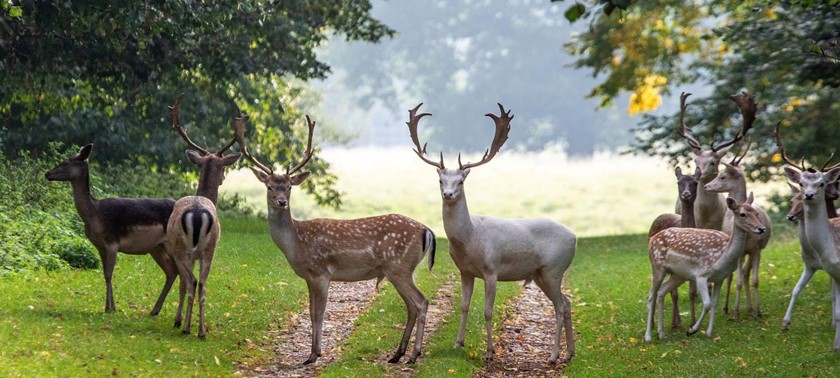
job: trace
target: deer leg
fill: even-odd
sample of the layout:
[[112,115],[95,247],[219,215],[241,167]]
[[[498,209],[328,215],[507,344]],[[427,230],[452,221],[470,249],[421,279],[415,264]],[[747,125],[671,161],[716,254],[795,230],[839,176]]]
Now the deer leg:
[[[726,295],[723,310],[725,314],[729,314],[729,300],[730,296],[731,286],[733,276],[731,273],[726,279]],[[740,260],[738,264],[737,270],[740,270]]]
[[324,278],[310,281],[307,281],[309,291],[310,311],[310,317],[312,325],[311,346],[311,352],[309,357],[302,363],[305,365],[315,362],[321,355],[321,343],[323,328],[323,324],[327,301],[328,297],[329,279]]
[[758,288],[759,286],[759,269],[761,257],[760,254],[761,251],[757,251],[751,260],[752,264],[751,268],[752,276],[751,282],[753,290],[755,300],[754,315],[761,318],[762,314],[760,308],[760,301]]
[[[836,352],[840,351],[840,306],[838,306],[838,301],[834,298],[832,308],[832,315],[833,321],[835,325],[835,336],[833,346],[833,350]],[[836,294],[839,290],[838,286],[840,283],[836,279],[832,278],[832,292]]]
[[113,298],[112,279],[117,257],[117,246],[107,246],[103,248],[96,248],[98,249],[103,266],[103,274],[106,287],[106,298],[104,312],[115,312],[115,303]]
[[691,320],[690,324],[694,324],[696,322],[695,307],[696,300],[697,294],[697,286],[695,280],[689,280],[689,292],[690,314]]
[[751,269],[753,258],[753,254],[745,254],[743,257],[743,264],[739,264],[738,296],[736,299],[736,307],[735,311],[736,319],[739,315],[740,292],[742,286],[745,286],[746,304],[746,309],[749,314],[752,310],[752,299],[751,290],[749,284]]
[[[416,286],[412,280],[405,280],[397,278],[393,279],[389,277],[389,281],[393,283],[396,289],[404,301],[408,312],[408,317],[399,348],[395,354],[389,361],[391,363],[396,363],[406,352],[410,336],[416,325],[414,349],[408,363],[414,363],[421,353],[423,336],[425,328],[425,320],[428,307],[428,302],[421,292]],[[400,276],[402,277],[411,277],[410,271]]]
[[[792,292],[790,302],[783,319],[782,326],[782,330],[788,330],[791,321],[793,308],[795,303],[796,299],[801,291],[807,284],[813,276],[816,271],[810,267],[806,265],[799,280],[795,286]],[[832,303],[833,299],[834,295],[832,295]]]
[[665,338],[664,325],[664,296],[676,289],[685,281],[671,274],[668,279],[658,290],[656,299],[658,308],[657,310],[658,320],[657,329],[660,340]]
[[688,336],[692,335],[698,331],[701,323],[707,311],[709,311],[711,304],[707,280],[704,278],[697,278],[696,281],[697,286],[703,305],[700,315],[696,323],[691,326],[687,333]]
[[679,328],[681,325],[681,320],[680,316],[678,303],[679,299],[679,292],[678,288],[671,291],[670,294],[672,302],[672,313],[671,328]]
[[163,248],[160,248],[150,253],[153,259],[165,274],[165,283],[161,292],[150,314],[152,316],[158,315],[173,284],[178,274],[177,268],[174,265],[165,252]]
[[645,342],[652,342],[651,332],[654,321],[654,314],[656,307],[656,303],[655,303],[661,284],[665,277],[665,271],[654,269],[652,275],[652,282],[647,305],[648,309],[647,324],[646,323]]
[[198,284],[199,306],[199,333],[198,337],[203,340],[206,336],[205,312],[206,292],[206,283],[212,263],[213,254],[214,250],[204,251],[203,256],[199,263],[199,280]]
[[[551,301],[554,309],[556,322],[555,337],[555,341],[553,349],[548,361],[551,365],[557,362],[559,355],[561,340],[561,333],[563,329],[564,320],[569,310],[567,307],[568,302],[563,295],[561,288],[562,282],[562,273],[559,280],[552,277],[546,277],[547,273],[544,272],[533,279],[536,284]],[[567,355],[560,363],[567,363],[571,356]]]
[[[838,291],[836,286],[835,285],[831,285],[831,292],[832,306],[832,310],[836,305],[837,307],[837,301]],[[832,321],[831,323],[832,327],[836,326],[836,321],[832,315]]]
[[495,352],[492,340],[492,330],[493,326],[492,321],[495,298],[496,290],[497,277],[493,275],[484,276],[485,284],[485,306],[484,315],[486,327],[487,341],[487,349],[484,356],[484,360],[488,361],[492,359]]
[[[179,328],[182,323],[182,313],[184,309],[184,305],[187,287],[186,282],[184,278],[179,278],[179,298],[178,307],[175,318],[174,323],[174,328]],[[179,277],[182,277],[179,270]]]
[[182,260],[178,263],[181,280],[186,281],[185,289],[186,293],[186,309],[184,317],[185,319],[183,323],[182,334],[186,335],[190,333],[191,323],[191,319],[197,283],[192,267],[192,264]]
[[[714,283],[713,293],[711,299],[710,313],[709,322],[706,333],[707,337],[711,337],[714,324],[716,308],[720,294],[722,282],[721,280],[720,282]],[[736,309],[737,312],[737,306]]]
[[461,276],[462,289],[461,304],[460,308],[461,314],[459,329],[454,346],[454,348],[464,347],[465,331],[470,304],[474,286],[474,277],[463,274]]

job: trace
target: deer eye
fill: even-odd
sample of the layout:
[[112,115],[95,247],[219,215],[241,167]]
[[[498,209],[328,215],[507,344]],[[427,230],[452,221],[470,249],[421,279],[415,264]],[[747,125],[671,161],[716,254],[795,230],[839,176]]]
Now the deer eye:
[[824,187],[825,183],[823,183],[825,182],[821,183],[820,182],[819,187]]
[[463,179],[462,181],[459,182],[458,185],[463,185],[464,183]]
[[746,216],[746,214],[744,213],[740,213],[739,216],[743,218],[747,217]]
[[439,182],[442,186],[443,183],[442,180],[439,180]]

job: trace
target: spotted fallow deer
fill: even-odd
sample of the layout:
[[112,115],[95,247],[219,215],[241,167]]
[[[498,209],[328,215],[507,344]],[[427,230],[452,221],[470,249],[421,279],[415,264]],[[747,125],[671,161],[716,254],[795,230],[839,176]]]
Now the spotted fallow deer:
[[463,164],[458,157],[459,165],[457,169],[444,168],[443,153],[438,163],[427,157],[425,147],[420,145],[417,131],[418,121],[429,113],[416,114],[421,104],[409,111],[408,129],[415,147],[414,152],[425,162],[437,168],[443,205],[443,223],[450,245],[450,254],[461,273],[462,289],[460,327],[455,343],[455,347],[463,347],[467,317],[476,276],[485,281],[485,313],[487,348],[484,358],[488,361],[494,354],[492,339],[492,319],[497,281],[533,280],[552,302],[557,322],[554,347],[548,362],[553,363],[558,361],[562,331],[561,324],[565,326],[566,354],[559,362],[568,363],[574,355],[574,337],[571,318],[571,303],[561,290],[563,275],[572,262],[576,249],[576,235],[562,224],[545,218],[507,219],[469,214],[464,187],[464,182],[471,169],[489,162],[497,153],[507,139],[512,117],[499,103],[501,115],[485,114],[495,122],[496,130],[491,146],[479,162]]
[[177,269],[174,263],[165,252],[166,227],[175,202],[170,199],[147,199],[109,198],[98,200],[93,197],[90,191],[88,161],[94,144],[89,144],[82,147],[78,153],[68,158],[45,174],[47,181],[68,181],[72,184],[75,207],[84,224],[84,233],[98,251],[101,259],[106,289],[105,312],[112,312],[116,310],[113,296],[112,279],[118,252],[134,255],[150,254],[165,275],[165,283],[150,314],[154,316],[159,313],[177,275]]
[[[747,238],[745,254],[736,271],[736,295],[734,307],[734,317],[740,317],[740,301],[742,288],[746,284],[746,291],[747,311],[757,316],[761,316],[760,304],[758,288],[759,284],[759,269],[761,257],[761,252],[766,246],[771,236],[771,222],[765,211],[759,205],[752,205],[758,212],[766,232],[759,235],[749,234]],[[706,191],[718,193],[728,193],[728,197],[740,202],[745,201],[747,196],[746,179],[741,163],[749,150],[751,144],[748,140],[746,146],[729,163],[723,162],[725,168],[710,182],[703,187]],[[751,95],[744,93],[732,97],[740,109],[745,123],[744,129],[748,130],[755,118],[757,104]],[[728,213],[724,220],[724,231],[728,232],[732,228],[733,220],[733,213]],[[727,289],[724,310],[728,310],[730,287],[727,284]],[[731,279],[727,282],[731,285]]]
[[[701,168],[701,177],[695,204],[695,219],[697,228],[720,230],[728,233],[731,227],[725,227],[724,221],[727,211],[723,195],[706,190],[705,185],[712,181],[719,173],[719,165],[722,159],[734,144],[742,140],[751,127],[755,117],[755,111],[751,114],[742,112],[743,120],[742,126],[733,138],[716,146],[713,140],[709,150],[704,150],[698,140],[688,133],[685,117],[687,106],[686,100],[692,94],[683,92],[681,96],[680,127],[677,133],[688,142],[695,156],[694,160],[697,167]],[[742,109],[747,102],[746,92],[729,97]],[[690,307],[694,307],[695,295],[689,295]],[[728,298],[724,305],[724,312],[728,313]],[[730,277],[727,286],[727,298],[729,297]],[[677,213],[681,212],[679,202],[677,208]]]
[[244,141],[246,115],[235,121],[237,139],[243,153],[257,168],[251,168],[258,180],[266,186],[269,229],[272,240],[282,251],[295,273],[306,281],[309,293],[309,308],[312,325],[311,353],[303,364],[314,363],[321,354],[321,337],[330,281],[359,281],[385,278],[392,283],[406,305],[408,316],[400,344],[396,352],[388,362],[397,363],[406,352],[410,336],[416,325],[414,349],[407,363],[415,363],[421,352],[427,311],[429,302],[415,284],[412,273],[428,252],[428,269],[432,270],[435,253],[435,236],[428,227],[403,215],[391,214],[350,220],[320,219],[302,221],[292,218],[290,200],[292,187],[299,185],[309,176],[309,172],[299,172],[312,157],[312,139],[315,123],[306,117],[309,129],[306,152],[300,162],[283,173],[275,173],[272,168],[261,163],[251,155]]
[[[695,227],[694,209],[693,204],[696,198],[699,179],[701,172],[699,168],[696,168],[694,175],[683,175],[680,167],[675,167],[675,174],[677,178],[678,194],[682,210],[682,214],[666,213],[659,215],[652,224],[649,230],[648,239],[652,237],[663,230],[674,227],[691,228]],[[681,319],[678,304],[678,290],[676,289],[670,293],[672,301],[672,318],[671,320],[672,328],[677,328],[681,326]],[[689,292],[693,294],[696,290],[694,282],[690,280],[690,287]],[[691,322],[694,323],[696,319],[695,317],[694,306],[691,306]]]
[[[188,160],[199,167],[199,182],[196,195],[184,197],[175,202],[168,226],[166,249],[169,256],[175,263],[181,280],[178,310],[174,322],[175,327],[181,327],[185,293],[187,297],[186,316],[181,334],[190,334],[191,318],[195,295],[197,289],[199,297],[199,338],[205,338],[206,334],[205,318],[206,284],[215,250],[221,231],[215,204],[217,200],[219,187],[223,182],[225,169],[236,162],[241,157],[240,153],[223,154],[236,142],[234,138],[215,153],[200,147],[192,141],[180,124],[179,117],[180,105],[184,95],[180,95],[170,110],[171,123],[190,148],[186,152]],[[193,271],[196,261],[199,261],[199,276],[197,280]]]
[[[697,332],[706,313],[711,313],[706,334],[711,337],[715,318],[715,310],[723,281],[734,272],[743,253],[746,243],[747,233],[762,234],[765,230],[757,211],[752,207],[753,197],[751,193],[745,202],[738,202],[732,198],[727,198],[727,206],[736,216],[731,236],[721,231],[692,228],[669,228],[655,235],[649,242],[649,255],[652,271],[652,283],[647,306],[647,323],[645,340],[650,343],[654,312],[658,304],[658,333],[660,340],[665,337],[663,326],[663,299],[665,295],[687,280],[695,280],[703,305],[699,318],[687,332],[688,336]],[[713,293],[709,295],[709,284],[713,284]],[[669,276],[668,280],[663,284],[665,276]]]
[[[803,193],[798,186],[788,183],[792,191],[791,208],[787,216],[787,220],[798,222],[798,233],[801,247],[800,254],[804,264],[802,275],[796,284],[792,292],[790,301],[782,322],[782,330],[788,330],[791,322],[794,304],[799,294],[818,270],[826,270],[824,261],[808,240],[805,228],[804,214],[805,214]],[[832,229],[840,231],[840,220],[837,216],[833,201],[838,196],[836,183],[829,182],[824,188],[824,192],[826,215]],[[777,125],[773,132],[782,157],[789,167],[793,167],[801,173],[807,171],[803,163],[798,165],[787,156]],[[819,171],[824,174],[838,166],[838,164],[829,168],[830,158]],[[832,284],[832,309],[836,306],[835,302],[837,298],[836,285]],[[835,320],[832,316],[832,325],[835,325]]]

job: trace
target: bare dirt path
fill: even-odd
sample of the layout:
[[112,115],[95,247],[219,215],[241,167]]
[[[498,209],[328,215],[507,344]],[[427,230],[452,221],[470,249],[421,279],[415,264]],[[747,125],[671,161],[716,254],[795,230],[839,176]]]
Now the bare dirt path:
[[[550,301],[535,284],[531,283],[522,289],[521,293],[508,307],[503,320],[503,330],[495,342],[496,356],[485,367],[476,373],[474,377],[552,377],[563,376],[563,365],[552,365],[547,362],[554,344],[554,334],[556,325],[553,307]],[[561,357],[565,351],[565,341],[561,350]]]
[[315,377],[321,369],[340,358],[340,345],[351,334],[355,319],[370,306],[374,291],[375,280],[355,282],[331,282],[325,317],[322,341],[322,355],[315,364],[301,365],[309,355],[311,346],[311,324],[307,305],[300,312],[293,314],[285,329],[272,331],[274,338],[273,347],[278,356],[266,366],[241,366],[237,375],[261,377]]

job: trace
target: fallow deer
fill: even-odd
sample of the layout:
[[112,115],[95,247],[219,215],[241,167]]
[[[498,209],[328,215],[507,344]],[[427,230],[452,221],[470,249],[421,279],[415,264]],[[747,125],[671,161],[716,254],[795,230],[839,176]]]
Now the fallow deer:
[[166,227],[175,202],[170,199],[147,199],[109,198],[98,200],[93,197],[90,191],[88,160],[94,144],[89,144],[82,147],[77,154],[73,155],[45,174],[47,181],[68,181],[72,184],[75,207],[84,224],[85,235],[98,251],[102,264],[106,290],[105,312],[112,312],[116,310],[113,296],[112,279],[118,252],[134,255],[150,254],[165,275],[165,283],[150,314],[154,316],[159,313],[177,275],[177,269],[174,263],[165,252]]
[[543,218],[507,219],[469,214],[464,187],[464,182],[471,169],[489,162],[498,152],[507,138],[513,116],[499,103],[501,115],[485,114],[495,122],[496,132],[490,147],[479,162],[462,164],[459,157],[459,169],[445,169],[442,152],[439,163],[426,156],[425,145],[421,147],[417,131],[418,121],[429,113],[416,114],[421,104],[409,111],[408,129],[415,147],[414,152],[425,162],[437,168],[443,205],[443,216],[444,228],[450,244],[450,254],[461,273],[462,289],[460,325],[455,347],[463,347],[466,323],[475,277],[485,280],[485,313],[487,348],[484,358],[488,361],[494,354],[492,339],[492,319],[497,281],[533,280],[553,303],[557,325],[555,335],[555,344],[548,362],[553,363],[558,361],[561,339],[561,324],[565,326],[566,354],[559,362],[568,363],[575,354],[570,302],[561,289],[563,276],[573,259],[576,248],[576,236],[572,231],[555,221]]
[[[187,296],[186,319],[181,334],[190,334],[192,310],[197,287],[199,298],[199,338],[205,338],[206,334],[205,318],[206,284],[215,250],[221,231],[215,204],[218,197],[218,190],[224,179],[224,172],[227,167],[235,163],[240,157],[241,153],[224,154],[235,142],[235,137],[216,152],[210,152],[194,144],[180,124],[179,117],[180,105],[184,95],[180,95],[170,108],[171,126],[178,132],[190,148],[185,152],[188,160],[199,167],[199,182],[196,195],[184,197],[175,202],[168,224],[166,251],[177,267],[181,281],[179,303],[174,323],[175,327],[181,326],[185,295]],[[199,277],[196,279],[193,269],[196,261],[199,261]]]
[[250,154],[244,141],[246,117],[242,116],[235,124],[237,139],[243,153],[257,168],[251,168],[258,180],[267,187],[268,220],[271,238],[282,251],[295,273],[306,281],[309,293],[309,308],[312,325],[311,353],[303,364],[314,363],[321,354],[321,337],[330,281],[359,281],[386,278],[392,283],[406,305],[408,316],[400,344],[396,352],[388,362],[397,363],[406,352],[411,334],[416,325],[414,349],[407,363],[415,363],[421,352],[427,311],[429,302],[415,284],[412,276],[415,268],[428,252],[428,270],[433,268],[436,241],[433,232],[421,223],[402,215],[392,214],[351,220],[319,219],[300,221],[291,216],[291,188],[301,184],[309,176],[309,172],[299,172],[312,157],[312,140],[315,123],[306,117],[309,129],[306,152],[300,162],[283,173],[275,173],[272,168],[261,163]]
[[[652,283],[647,306],[647,323],[645,340],[650,343],[654,312],[658,304],[658,334],[660,339],[665,337],[663,329],[663,297],[687,280],[695,280],[703,305],[699,318],[690,328],[687,334],[691,335],[697,332],[706,313],[711,313],[706,334],[711,337],[715,318],[715,310],[723,281],[732,274],[744,252],[747,233],[762,234],[765,230],[757,211],[752,207],[753,197],[751,193],[745,202],[738,202],[732,198],[727,198],[727,206],[736,216],[731,236],[721,231],[693,228],[669,228],[655,235],[649,242],[649,255],[652,271]],[[713,294],[709,295],[709,284],[713,284]],[[663,284],[663,280],[669,275],[668,281]]]
[[[687,106],[686,100],[692,94],[683,92],[681,96],[680,127],[677,133],[688,142],[695,156],[694,160],[697,167],[701,168],[701,177],[695,207],[696,228],[719,230],[729,233],[729,229],[723,224],[727,211],[723,195],[706,190],[705,185],[712,181],[719,173],[719,165],[722,159],[735,143],[739,142],[750,129],[755,118],[755,111],[748,113],[742,112],[743,120],[742,127],[733,138],[716,146],[713,140],[709,150],[704,150],[698,140],[688,133],[685,117]],[[729,97],[742,109],[753,98],[745,93]],[[727,288],[727,300],[724,305],[724,312],[728,313],[728,306],[729,288],[731,284],[731,276]],[[689,295],[690,305],[693,309],[696,297]],[[677,213],[681,212],[678,202]]]
[[[799,294],[806,286],[817,270],[828,270],[825,266],[831,259],[824,260],[818,251],[809,242],[805,227],[805,203],[802,192],[798,186],[789,184],[794,196],[791,200],[791,209],[787,215],[787,220],[798,221],[798,233],[801,247],[800,254],[804,264],[802,275],[792,291],[790,302],[783,319],[782,326],[783,330],[789,330],[794,304]],[[834,199],[838,196],[836,182],[829,182],[824,187],[823,192],[826,214],[831,229],[840,231],[840,218],[836,217],[836,211],[834,207]],[[777,125],[774,130],[774,136],[782,157],[788,165],[786,169],[792,167],[800,173],[808,171],[804,163],[798,164],[788,158]],[[832,308],[835,309],[837,297],[836,285],[832,282]],[[824,174],[838,166],[828,168],[830,158],[819,171]],[[832,325],[836,326],[836,318],[832,316]]]
[[[663,230],[674,227],[691,228],[695,228],[694,208],[693,204],[696,198],[699,179],[701,172],[698,166],[695,170],[694,175],[683,175],[680,167],[676,167],[675,174],[677,178],[678,194],[682,210],[682,214],[666,213],[659,215],[652,224],[649,230],[648,239],[652,237]],[[678,290],[676,289],[671,292],[672,306],[672,328],[677,328],[681,326],[681,319],[678,304]],[[690,287],[689,291],[691,296],[697,291],[694,282],[690,280]],[[694,323],[696,319],[693,304],[691,307],[691,322]]]
[[[740,313],[740,297],[743,286],[747,284],[746,291],[747,311],[752,313],[756,316],[761,316],[759,293],[758,293],[761,252],[766,246],[771,236],[771,222],[765,211],[757,205],[752,205],[759,213],[760,218],[765,227],[766,232],[759,235],[748,235],[743,260],[738,265],[736,272],[736,293],[734,315],[737,319]],[[719,193],[728,193],[728,197],[740,202],[745,201],[747,196],[746,179],[741,163],[749,150],[751,144],[749,140],[745,147],[728,163],[723,163],[725,167],[713,180],[704,186],[705,191]],[[757,104],[751,95],[744,93],[732,97],[741,111],[745,124],[744,129],[749,129],[755,118]],[[732,213],[728,213],[724,220],[724,231],[728,232],[732,228],[733,218]],[[728,284],[725,302],[724,311],[728,310],[730,288]],[[731,285],[731,279],[727,282]]]

